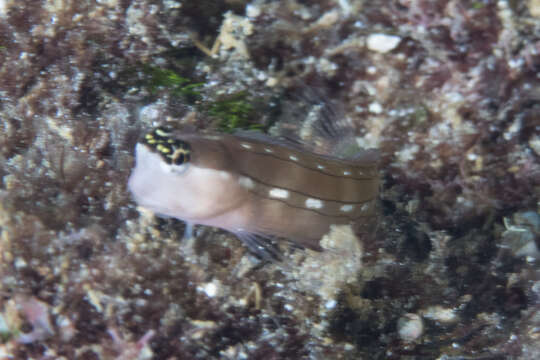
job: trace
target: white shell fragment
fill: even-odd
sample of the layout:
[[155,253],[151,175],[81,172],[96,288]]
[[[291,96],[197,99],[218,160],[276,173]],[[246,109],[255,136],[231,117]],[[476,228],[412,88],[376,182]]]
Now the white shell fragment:
[[203,284],[196,289],[204,293],[209,297],[212,298],[218,295],[220,291],[221,285],[221,284],[218,280],[214,280],[214,281]]
[[367,40],[367,46],[369,50],[381,53],[385,53],[390,51],[396,48],[401,41],[401,38],[398,36],[379,33],[368,35]]
[[419,338],[422,334],[424,329],[423,324],[422,318],[418,315],[413,313],[408,313],[399,318],[397,325],[398,332],[400,337],[403,341],[410,342],[414,341]]
[[425,318],[441,322],[442,323],[450,323],[456,321],[457,317],[455,310],[451,308],[445,308],[439,305],[435,305],[437,306],[432,306],[425,309],[421,311]]

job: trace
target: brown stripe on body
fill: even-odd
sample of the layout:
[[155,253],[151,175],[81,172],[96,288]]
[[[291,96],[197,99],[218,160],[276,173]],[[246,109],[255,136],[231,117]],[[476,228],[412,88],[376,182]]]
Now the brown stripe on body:
[[[272,144],[255,143],[228,138],[223,142],[233,155],[237,172],[250,177],[260,184],[285,189],[308,197],[322,200],[354,204],[371,200],[377,195],[379,186],[376,162],[368,165],[363,162],[346,161],[336,158],[324,157],[305,151],[301,151],[283,146],[276,146]],[[251,146],[251,148],[238,149],[238,144]],[[265,149],[271,149],[273,153],[260,153]],[[324,167],[318,170],[317,167]]]
[[352,160],[346,160],[330,156],[325,156],[294,147],[277,143],[265,143],[248,139],[231,136],[226,136],[221,140],[229,147],[270,158],[279,159],[288,162],[295,163],[307,169],[311,169],[323,174],[336,177],[341,177],[353,179],[369,179],[378,175],[377,171],[376,162],[372,157],[362,157]]
[[[304,209],[316,214],[334,217],[340,221],[335,223],[344,223],[357,220],[366,217],[373,216],[375,209],[375,196],[365,201],[359,202],[342,202],[323,200],[305,195],[294,191],[267,185],[256,181],[256,179],[250,178],[254,185],[247,190],[261,199],[267,199],[273,201],[282,202],[292,209]],[[287,196],[272,196],[272,190],[276,190],[278,195],[283,194],[283,191],[287,191]],[[243,179],[241,175],[240,179]]]

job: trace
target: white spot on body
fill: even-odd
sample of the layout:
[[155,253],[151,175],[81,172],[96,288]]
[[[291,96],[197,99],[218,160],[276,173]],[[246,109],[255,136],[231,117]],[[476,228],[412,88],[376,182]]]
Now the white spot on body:
[[264,151],[268,153],[273,153],[273,150],[269,148],[265,148]]
[[308,198],[305,202],[306,207],[310,209],[321,209],[324,205],[323,201],[319,200],[320,199]]
[[242,176],[238,179],[238,183],[243,187],[247,189],[252,189],[255,187],[255,183],[250,178],[243,176]]
[[249,144],[245,143],[241,143],[241,146],[246,149],[250,149],[253,147]]
[[361,207],[361,211],[364,212],[368,211],[370,208],[370,202],[366,202],[368,203],[364,203]]
[[352,205],[349,204],[341,206],[340,211],[345,212],[351,212],[354,208],[354,206]]
[[288,191],[284,189],[276,188],[274,188],[269,191],[269,196],[274,198],[287,199],[289,196],[289,191]]
[[321,170],[325,169],[325,166],[321,165],[317,165],[317,168]]
[[351,175],[351,172],[346,170],[344,172],[343,170],[343,175],[347,175],[345,176]]
[[295,155],[291,155],[290,154],[289,159],[293,161],[297,161],[299,160],[298,157],[294,156]]

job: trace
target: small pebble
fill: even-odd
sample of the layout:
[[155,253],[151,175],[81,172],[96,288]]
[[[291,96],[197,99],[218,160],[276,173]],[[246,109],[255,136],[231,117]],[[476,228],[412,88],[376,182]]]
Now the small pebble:
[[398,36],[384,34],[378,33],[368,35],[367,40],[367,45],[368,49],[377,52],[382,53],[386,53],[396,48],[401,41],[401,38]]
[[422,320],[420,316],[416,314],[412,313],[407,313],[399,319],[397,324],[398,332],[400,337],[403,341],[410,342],[414,341],[419,338],[422,334],[424,329]]

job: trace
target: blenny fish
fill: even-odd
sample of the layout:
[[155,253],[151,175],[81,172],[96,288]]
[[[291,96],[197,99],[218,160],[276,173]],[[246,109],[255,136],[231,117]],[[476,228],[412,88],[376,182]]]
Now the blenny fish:
[[136,146],[136,164],[129,179],[128,186],[138,204],[160,215],[180,219],[186,222],[189,227],[196,224],[221,228],[233,233],[253,248],[253,239],[259,236],[266,238],[287,238],[300,245],[315,250],[321,250],[319,242],[324,235],[328,233],[332,224],[346,224],[358,222],[374,221],[379,182],[376,152],[364,150],[348,159],[319,154],[301,147],[263,135],[251,136],[213,133],[209,134],[183,133],[162,126],[149,131]]

